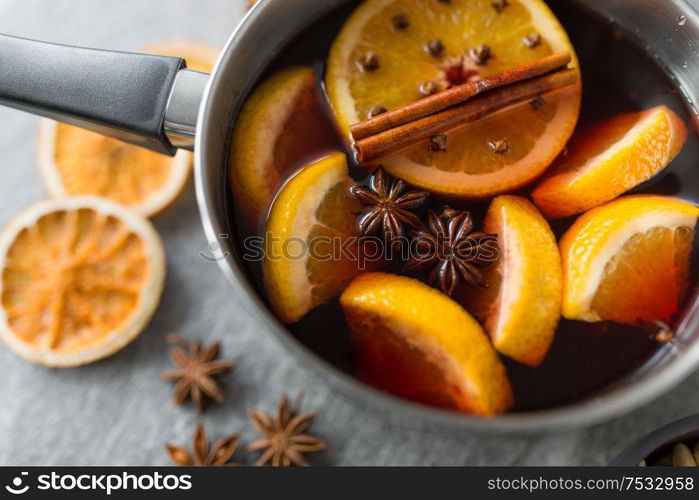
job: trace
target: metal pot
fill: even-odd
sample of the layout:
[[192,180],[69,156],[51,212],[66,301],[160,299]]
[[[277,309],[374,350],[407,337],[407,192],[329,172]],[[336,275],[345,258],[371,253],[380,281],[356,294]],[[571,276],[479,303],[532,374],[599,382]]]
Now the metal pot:
[[[590,424],[632,410],[671,388],[698,367],[699,363],[699,301],[695,300],[675,339],[640,370],[593,397],[570,405],[549,410],[510,414],[488,420],[414,404],[374,390],[311,353],[280,324],[253,289],[240,262],[241,252],[234,237],[235,225],[228,190],[226,159],[230,132],[244,99],[265,67],[286,44],[304,28],[333,9],[357,0],[264,0],[251,10],[230,38],[210,76],[184,69],[181,59],[72,48],[0,36],[0,103],[72,123],[170,154],[178,147],[196,149],[196,189],[203,225],[219,265],[248,310],[304,365],[309,367],[351,399],[374,412],[413,425],[489,431],[549,430]],[[660,60],[690,103],[699,102],[699,64],[695,44],[699,39],[699,15],[683,0],[607,0],[603,2],[569,0],[583,4],[637,37],[644,47]]]
[[674,443],[695,441],[699,436],[699,415],[693,415],[671,423],[664,426],[648,434],[629,446],[608,465],[613,466],[636,466],[640,461],[645,459],[658,450]]

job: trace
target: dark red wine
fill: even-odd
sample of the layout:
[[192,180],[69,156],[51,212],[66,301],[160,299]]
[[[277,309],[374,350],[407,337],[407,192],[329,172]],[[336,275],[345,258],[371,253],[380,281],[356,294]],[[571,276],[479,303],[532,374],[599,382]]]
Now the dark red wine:
[[[551,350],[540,367],[532,368],[503,357],[515,395],[515,411],[544,409],[571,403],[592,395],[641,367],[662,347],[644,329],[611,323],[594,324],[561,320]],[[584,126],[623,112],[637,111],[664,103],[690,123],[686,106],[672,81],[652,57],[641,50],[626,34],[575,3],[564,0],[548,0],[548,4],[567,30],[580,59],[584,85],[582,111],[578,126]],[[351,336],[338,301],[334,301],[313,310],[288,328],[300,341],[319,356],[346,372],[358,376]],[[262,79],[279,69],[295,64],[313,66],[321,82],[329,49],[346,18],[357,5],[350,5],[337,11],[313,24],[288,45],[264,73]],[[699,185],[696,181],[696,160],[699,156],[699,142],[693,131],[682,152],[664,172],[632,192],[672,195],[699,203]],[[263,299],[265,295],[259,263],[246,263],[250,277]],[[471,210],[477,222],[483,217],[489,203],[457,205],[453,207]],[[323,146],[318,151],[303,155],[304,161],[322,155],[327,149],[328,142],[334,142],[335,149],[343,149],[342,140],[336,136],[333,141],[323,140]],[[553,221],[553,230],[559,238],[575,219]],[[334,127],[327,108],[319,119],[329,131]],[[353,165],[350,172],[358,180],[363,180],[368,173]],[[238,230],[237,235],[241,240],[252,234]],[[305,163],[299,162],[294,171]]]

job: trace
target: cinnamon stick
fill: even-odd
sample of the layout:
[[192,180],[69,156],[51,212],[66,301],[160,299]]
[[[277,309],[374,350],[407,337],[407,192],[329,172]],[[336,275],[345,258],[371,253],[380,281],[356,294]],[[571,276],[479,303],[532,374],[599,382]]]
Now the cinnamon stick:
[[571,52],[561,52],[519,66],[477,81],[469,82],[421,99],[413,103],[395,110],[384,113],[351,126],[350,130],[353,141],[358,141],[420,118],[433,114],[466,101],[471,98],[484,92],[542,75],[567,66],[572,60]]
[[460,104],[430,115],[370,136],[355,142],[354,146],[358,163],[365,164],[397,152],[427,139],[435,135],[478,120],[501,110],[525,103],[551,92],[563,89],[576,83],[578,78],[577,71],[572,69],[565,69],[505,86],[474,97]]

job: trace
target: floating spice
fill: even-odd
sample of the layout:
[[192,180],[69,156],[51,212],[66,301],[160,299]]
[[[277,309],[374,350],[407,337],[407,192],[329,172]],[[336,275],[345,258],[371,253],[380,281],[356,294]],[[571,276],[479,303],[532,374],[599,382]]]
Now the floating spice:
[[531,100],[529,104],[534,110],[538,110],[539,109],[545,104],[546,104],[546,100],[540,95]]
[[474,62],[479,65],[485,65],[492,56],[492,54],[490,46],[486,44],[483,44],[473,48],[469,51],[469,55]]
[[368,117],[371,118],[387,112],[387,109],[381,106],[374,106],[369,110],[368,115]]
[[404,226],[415,229],[421,226],[421,220],[412,212],[422,206],[430,195],[424,191],[406,189],[404,181],[394,178],[385,172],[382,167],[378,167],[371,176],[369,186],[355,185],[350,188],[350,194],[362,203],[367,206],[367,210],[361,214],[359,221],[359,229],[363,234],[368,235],[375,233],[381,228],[381,233],[386,240],[390,241],[402,235]]
[[523,42],[528,48],[534,48],[540,45],[542,41],[542,38],[540,34],[536,33],[532,33],[524,37]]
[[506,139],[501,139],[499,140],[492,140],[488,141],[488,145],[492,152],[498,154],[502,154],[506,153],[509,149],[508,143]]
[[409,19],[406,14],[401,13],[394,16],[393,15],[392,22],[393,25],[396,30],[403,30],[407,29],[410,25]]
[[359,62],[360,67],[364,71],[369,72],[377,70],[380,66],[379,61],[379,56],[375,52],[369,51],[362,56]]
[[425,47],[425,51],[434,58],[438,59],[442,58],[444,54],[445,48],[441,40],[437,39],[432,39],[426,43]]
[[439,89],[438,85],[433,81],[427,81],[422,83],[419,87],[419,91],[422,96],[429,96],[435,94]]
[[430,137],[429,150],[436,152],[447,152],[447,134],[436,134]]
[[428,222],[427,229],[412,233],[416,244],[416,250],[404,268],[407,272],[431,269],[430,282],[437,282],[444,293],[451,296],[459,283],[463,282],[472,286],[487,286],[478,267],[489,264],[489,261],[482,260],[481,250],[487,247],[491,249],[497,245],[497,236],[474,231],[474,225],[470,212],[446,208],[440,216],[430,209],[427,214]]
[[[548,56],[504,72],[495,74],[478,81],[471,81],[442,91],[427,99],[418,99],[408,105],[397,108],[374,120],[365,120],[350,126],[356,160],[361,166],[376,165],[376,160],[412,146],[423,144],[436,134],[443,134],[464,124],[473,122],[514,104],[525,104],[543,93],[568,86],[579,80],[575,69],[563,69],[571,60],[570,52]],[[479,94],[484,94],[483,99],[470,99]]]
[[491,4],[494,9],[499,13],[502,13],[506,7],[510,5],[508,1],[509,0],[496,0],[491,3]]

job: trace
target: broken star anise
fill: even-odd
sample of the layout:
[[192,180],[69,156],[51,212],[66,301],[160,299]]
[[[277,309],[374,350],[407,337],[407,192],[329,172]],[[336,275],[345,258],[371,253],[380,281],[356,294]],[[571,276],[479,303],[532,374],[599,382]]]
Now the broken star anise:
[[239,439],[238,435],[232,435],[219,439],[210,447],[206,432],[202,423],[199,423],[194,434],[191,453],[183,447],[166,443],[166,449],[171,459],[176,465],[185,466],[207,466],[238,465],[236,464],[229,464],[228,461],[234,453],[238,445]]
[[174,391],[174,404],[181,405],[188,396],[200,411],[204,411],[205,396],[221,403],[224,399],[224,395],[220,386],[216,381],[214,377],[230,371],[235,365],[234,361],[218,359],[221,344],[217,342],[202,348],[198,342],[185,340],[176,334],[169,334],[168,342],[175,345],[170,352],[170,357],[173,363],[179,367],[175,370],[162,373],[163,379],[177,381]]
[[309,434],[304,433],[310,426],[315,418],[315,413],[310,412],[299,414],[291,407],[287,396],[282,396],[275,417],[251,409],[248,413],[251,423],[264,437],[249,444],[247,448],[249,452],[261,451],[262,452],[255,464],[259,466],[269,464],[275,467],[287,467],[292,465],[303,466],[310,465],[302,454],[322,450],[326,447],[325,442]]
[[474,225],[470,213],[448,208],[440,215],[428,210],[428,229],[413,232],[415,243],[413,253],[403,269],[407,271],[431,270],[430,281],[437,282],[444,293],[450,296],[461,281],[473,286],[487,286],[478,267],[484,266],[493,261],[496,254],[497,236],[473,231]]
[[428,192],[416,190],[407,190],[403,180],[392,178],[380,165],[371,176],[369,186],[359,185],[352,185],[349,191],[352,196],[368,207],[366,211],[362,212],[359,221],[359,229],[363,234],[368,235],[375,233],[380,228],[383,235],[387,241],[392,241],[402,235],[404,225],[415,229],[422,226],[421,220],[411,211],[422,206],[429,196]]

